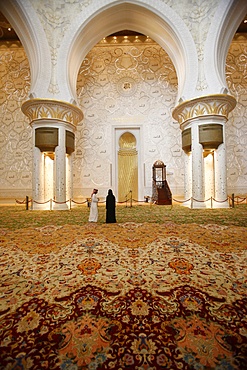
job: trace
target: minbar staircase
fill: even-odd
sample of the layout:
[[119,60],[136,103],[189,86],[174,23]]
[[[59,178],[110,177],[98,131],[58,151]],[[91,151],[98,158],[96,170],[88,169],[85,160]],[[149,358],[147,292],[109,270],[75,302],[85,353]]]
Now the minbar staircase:
[[170,190],[169,186],[166,180],[160,182],[156,182],[157,195],[157,199],[156,204],[161,205],[172,205],[172,194]]

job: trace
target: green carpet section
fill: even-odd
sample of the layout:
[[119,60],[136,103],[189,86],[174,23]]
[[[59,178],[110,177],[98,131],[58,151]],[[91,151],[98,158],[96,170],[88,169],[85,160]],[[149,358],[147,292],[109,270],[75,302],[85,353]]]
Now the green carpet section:
[[[117,223],[132,222],[142,223],[145,222],[156,223],[173,222],[179,224],[191,224],[189,223],[206,224],[213,223],[223,225],[243,226],[247,227],[247,205],[238,205],[233,208],[221,209],[190,209],[179,205],[167,206],[144,204],[140,205],[136,204],[131,207],[122,205],[117,205],[116,211]],[[25,205],[13,207],[5,206],[0,207],[0,228],[17,229],[32,226],[34,227],[48,225],[46,224],[62,225],[66,224],[73,225],[81,225],[88,222],[89,213],[89,209],[86,205],[76,207],[66,211],[40,211],[26,210]],[[99,215],[98,224],[105,224],[105,204],[99,204]]]

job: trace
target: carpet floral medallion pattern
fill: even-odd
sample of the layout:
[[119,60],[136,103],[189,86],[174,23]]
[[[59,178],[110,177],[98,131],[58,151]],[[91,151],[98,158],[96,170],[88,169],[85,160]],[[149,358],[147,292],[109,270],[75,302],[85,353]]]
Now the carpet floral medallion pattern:
[[247,272],[246,229],[212,225],[177,225],[169,223],[161,225],[130,223],[109,225],[59,226],[52,225],[13,231],[0,229],[0,265],[0,369],[8,370],[17,369],[59,369],[63,370],[106,369],[156,370],[163,369],[229,370],[233,369],[244,370],[247,359]]

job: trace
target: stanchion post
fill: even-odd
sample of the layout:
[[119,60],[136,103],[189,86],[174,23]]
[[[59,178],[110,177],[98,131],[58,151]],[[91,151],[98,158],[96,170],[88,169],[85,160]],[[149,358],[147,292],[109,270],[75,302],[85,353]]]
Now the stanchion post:
[[213,199],[211,195],[211,210],[213,207]]
[[29,199],[27,195],[26,197],[26,210],[28,210],[29,205],[28,202],[29,204]]
[[234,193],[232,193],[232,208],[234,208]]
[[50,212],[52,209],[52,199],[50,199]]

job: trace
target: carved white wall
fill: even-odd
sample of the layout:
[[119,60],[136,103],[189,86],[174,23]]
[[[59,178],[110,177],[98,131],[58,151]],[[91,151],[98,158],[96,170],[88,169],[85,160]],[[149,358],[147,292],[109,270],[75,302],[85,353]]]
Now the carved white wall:
[[[167,164],[168,180],[176,193],[183,190],[183,152],[181,148],[181,136],[179,126],[172,118],[171,113],[175,103],[177,92],[177,79],[175,71],[170,59],[161,47],[148,38],[143,43],[139,37],[130,42],[128,38],[123,38],[119,44],[114,38],[109,38],[93,48],[84,60],[80,69],[77,88],[79,104],[84,113],[84,119],[77,129],[76,138],[75,167],[74,188],[90,188],[95,186],[103,188],[105,193],[110,186],[111,168],[115,168],[116,154],[114,147],[114,129],[121,127],[142,127],[142,160],[140,164],[141,168],[144,172],[142,182],[145,195],[151,195],[151,187],[152,165],[158,158]],[[74,193],[79,195],[79,189]]]
[[22,47],[18,44],[12,45],[5,44],[0,46],[0,79],[1,83],[0,96],[0,115],[1,119],[0,132],[0,186],[1,198],[30,195],[31,191],[32,176],[31,172],[32,154],[32,150],[31,129],[27,120],[21,111],[21,105],[27,99],[30,88],[30,70],[28,61],[25,53]]
[[227,147],[228,189],[229,193],[243,194],[247,192],[247,129],[247,51],[247,37],[240,34],[232,42],[231,46],[228,53],[226,67],[226,78],[228,87],[232,95],[236,98],[237,102],[236,108],[230,113],[230,117],[227,126],[227,132],[226,141]]
[[[171,112],[180,96],[185,99],[209,93],[220,93],[223,86],[227,86],[238,102],[236,109],[232,112],[226,128],[228,177],[229,191],[239,193],[246,192],[246,79],[246,39],[240,38],[233,41],[227,57],[226,80],[224,80],[225,55],[229,42],[244,14],[247,6],[244,0],[175,1],[171,0],[62,0],[53,1],[47,0],[14,0],[0,3],[0,7],[16,30],[25,48],[28,58],[20,44],[6,44],[0,46],[0,112],[1,116],[0,137],[0,183],[1,197],[30,195],[32,152],[31,129],[20,108],[23,102],[30,97],[39,97],[61,99],[71,102],[77,99],[85,115],[76,132],[76,151],[74,157],[74,196],[87,196],[89,188],[97,184],[104,189],[112,185],[112,179],[115,175],[115,130],[120,127],[138,128],[142,142],[142,152],[139,164],[142,168],[145,196],[150,191],[151,183],[150,169],[155,160],[160,159],[167,163],[168,180],[174,194],[182,195],[183,181],[183,153],[181,149],[181,136],[178,124],[173,121]],[[150,35],[158,43],[138,41],[115,43],[104,40],[94,47],[102,37],[126,27]]]
[[[103,41],[93,48],[82,63],[78,77],[77,88],[78,99],[85,116],[76,133],[76,151],[74,157],[74,196],[88,196],[88,191],[94,183],[102,185],[102,193],[110,184],[110,178],[114,155],[113,144],[115,127],[142,127],[143,139],[143,175],[146,186],[144,193],[149,192],[151,185],[151,168],[154,161],[161,158],[167,166],[169,183],[174,194],[182,195],[183,179],[183,153],[181,149],[181,137],[179,127],[171,118],[171,113],[176,97],[177,82],[174,68],[168,56],[161,47],[154,43],[139,42],[115,44]],[[2,44],[0,48],[0,114],[1,118],[0,135],[0,185],[1,197],[23,197],[31,194],[32,149],[31,130],[27,119],[19,108],[28,97],[30,86],[30,70],[26,55],[20,44]],[[230,116],[226,129],[227,162],[228,172],[228,193],[246,194],[247,172],[246,158],[247,154],[247,123],[246,38],[240,36],[233,40],[227,56],[226,77],[228,87],[231,93],[237,100],[237,106]]]

